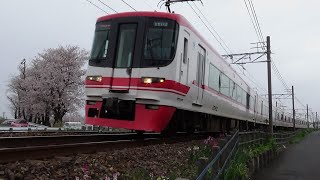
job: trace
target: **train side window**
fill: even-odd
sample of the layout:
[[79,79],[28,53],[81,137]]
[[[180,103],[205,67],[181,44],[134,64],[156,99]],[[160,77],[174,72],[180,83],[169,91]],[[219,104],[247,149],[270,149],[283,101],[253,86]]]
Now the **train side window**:
[[232,98],[232,99],[236,100],[236,87],[235,83],[231,80],[230,81],[230,95]]
[[242,89],[241,88],[242,92],[242,104],[246,106],[247,102],[247,100],[246,93],[247,95],[246,91],[245,91]]
[[250,107],[250,96],[247,92],[246,94],[246,108],[249,109]]
[[263,115],[263,109],[264,105],[263,107],[263,101],[261,101],[261,115]]
[[219,91],[219,80],[220,72],[214,65],[210,64],[209,71],[209,73],[208,84],[210,88],[215,90],[218,91]]
[[237,102],[242,103],[242,89],[237,85],[236,84],[237,98]]
[[250,97],[250,109],[254,110],[255,102],[255,97],[251,96]]
[[186,38],[184,38],[184,44],[183,59],[183,63],[186,64],[187,63],[188,53],[188,39]]
[[221,73],[220,76],[220,92],[225,95],[228,96],[229,96],[230,81],[229,79],[225,74]]

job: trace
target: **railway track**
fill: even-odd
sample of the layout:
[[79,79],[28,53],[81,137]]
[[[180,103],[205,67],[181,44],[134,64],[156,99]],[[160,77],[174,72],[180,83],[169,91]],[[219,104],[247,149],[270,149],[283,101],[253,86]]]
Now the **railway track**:
[[19,137],[4,137],[0,138],[0,163],[5,163],[30,159],[36,159],[51,158],[55,156],[64,156],[79,153],[92,153],[101,151],[105,151],[117,149],[151,145],[163,143],[170,143],[184,142],[197,139],[203,139],[207,137],[208,133],[202,133],[191,135],[184,133],[177,134],[175,137],[165,138],[160,134],[156,133],[144,134],[142,135],[134,133],[130,134],[127,133],[123,134],[108,134],[82,135],[60,136],[41,136]]
[[13,148],[33,146],[45,146],[50,145],[69,144],[78,143],[95,142],[110,141],[127,140],[131,140],[140,138],[156,138],[160,136],[160,134],[145,134],[143,137],[135,133],[121,133],[117,134],[87,134],[65,135],[43,136],[31,136],[9,137],[1,137],[0,140],[0,148]]
[[127,131],[128,132],[122,131],[80,131],[69,131],[61,130],[59,131],[0,131],[0,137],[6,137],[25,136],[42,136],[61,135],[76,135],[93,134],[116,134],[133,133],[135,132]]

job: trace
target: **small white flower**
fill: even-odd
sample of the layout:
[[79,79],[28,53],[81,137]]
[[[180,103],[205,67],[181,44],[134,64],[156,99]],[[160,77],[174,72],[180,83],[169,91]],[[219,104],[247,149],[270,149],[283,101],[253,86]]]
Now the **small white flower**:
[[199,147],[198,146],[194,146],[193,149],[193,150],[197,151],[195,150],[199,150]]

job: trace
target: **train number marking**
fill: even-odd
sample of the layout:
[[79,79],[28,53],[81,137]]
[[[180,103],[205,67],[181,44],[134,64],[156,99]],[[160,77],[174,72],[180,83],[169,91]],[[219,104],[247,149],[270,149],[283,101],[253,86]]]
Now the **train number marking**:
[[214,105],[212,107],[213,112],[214,111],[218,111],[218,107]]

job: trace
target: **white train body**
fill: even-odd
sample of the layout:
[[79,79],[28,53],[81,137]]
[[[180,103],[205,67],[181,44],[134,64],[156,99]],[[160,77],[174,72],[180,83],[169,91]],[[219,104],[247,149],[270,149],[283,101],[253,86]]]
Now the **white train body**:
[[[134,53],[129,53],[128,57],[117,60],[115,60],[113,66],[105,67],[101,67],[89,64],[87,72],[86,89],[87,100],[86,111],[86,121],[90,124],[149,131],[161,131],[167,126],[175,111],[179,110],[191,112],[196,112],[217,117],[254,123],[257,124],[268,124],[268,101],[260,97],[209,44],[190,24],[187,20],[180,15],[154,12],[137,12],[133,13],[122,13],[100,18],[97,23],[120,18],[124,22],[137,22],[136,29],[135,48]],[[139,54],[136,49],[146,48],[147,45],[141,42],[147,42],[143,36],[148,32],[145,27],[148,22],[144,22],[140,17],[157,18],[152,24],[161,26],[161,19],[169,19],[176,22],[177,27],[174,27],[177,31],[175,44],[171,62],[165,65],[145,67],[134,67],[135,60],[148,55],[146,49]],[[115,98],[114,103],[128,101],[127,105],[133,108],[134,113],[131,118],[123,119],[115,115],[101,115],[101,112],[107,111],[104,104],[108,104],[111,98]],[[284,113],[276,107],[273,107],[274,126],[292,127],[292,117]],[[130,68],[116,68],[114,64],[122,64],[122,59],[128,58]],[[307,127],[306,123],[300,120],[296,120],[296,128],[302,128]],[[119,50],[115,50],[111,55],[114,59],[120,56]],[[124,42],[119,39],[116,44],[114,49],[123,43],[130,43],[130,41]],[[96,77],[103,78],[96,82]],[[150,125],[153,121],[156,125]],[[104,101],[102,100],[109,98],[109,100]],[[139,61],[139,64],[145,63]],[[117,56],[113,55],[118,52]],[[156,113],[157,110],[162,112]]]

